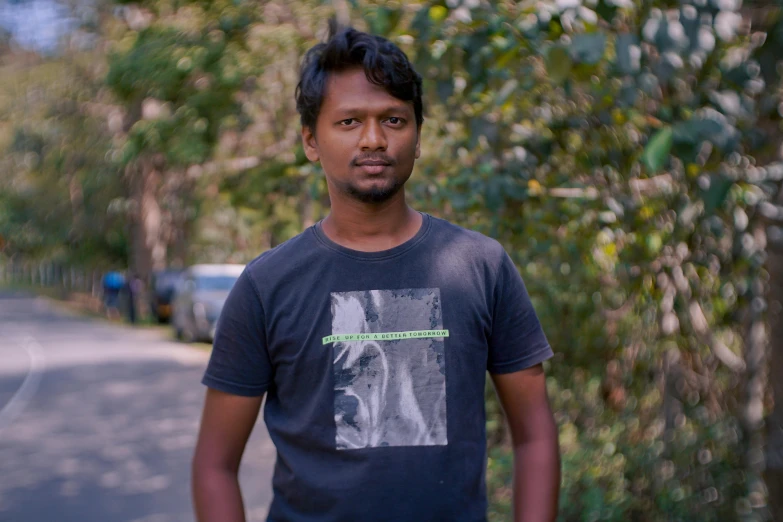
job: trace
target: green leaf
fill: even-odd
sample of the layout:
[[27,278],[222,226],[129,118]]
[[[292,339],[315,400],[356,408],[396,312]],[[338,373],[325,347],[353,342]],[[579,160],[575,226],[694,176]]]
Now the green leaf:
[[499,210],[503,203],[503,185],[500,179],[496,175],[488,180],[484,197],[486,208],[491,212],[495,212]]
[[689,144],[695,147],[699,147],[703,141],[708,140],[717,148],[724,151],[729,151],[736,148],[739,137],[739,132],[726,118],[721,115],[713,115],[711,118],[700,114],[685,122],[678,123],[673,129],[673,138],[676,143]]
[[598,32],[594,33],[578,34],[573,36],[571,44],[569,48],[571,56],[574,62],[591,65],[597,64],[603,57],[606,45],[606,34]]
[[436,83],[436,91],[438,95],[439,100],[446,101],[453,94],[454,90],[454,82],[450,79],[445,80],[441,80]]
[[463,194],[459,193],[455,193],[450,197],[450,202],[453,208],[458,211],[465,210],[469,205],[469,200],[467,196]]
[[444,20],[448,15],[448,10],[445,6],[434,5],[429,10],[429,16],[432,21],[436,22],[440,22]]
[[380,6],[373,11],[370,11],[370,15],[368,17],[368,21],[374,33],[380,35],[387,35],[392,32],[399,22],[401,17],[401,13],[399,9]]
[[494,143],[498,136],[498,127],[497,123],[493,122],[486,118],[480,117],[471,119],[469,126],[470,130],[470,147],[475,147],[477,144],[480,136],[485,136],[489,143]]
[[569,77],[573,66],[573,62],[567,50],[561,46],[552,46],[549,50],[546,56],[546,69],[551,79],[554,83],[561,84]]
[[612,22],[613,19],[618,8],[616,5],[607,3],[605,0],[599,0],[598,4],[595,9],[596,12],[600,17],[608,22]]
[[626,74],[630,74],[638,70],[638,64],[635,64],[631,56],[631,47],[639,44],[638,39],[636,36],[629,33],[622,33],[616,36],[615,45],[616,63],[621,73]]
[[660,235],[656,233],[651,233],[646,236],[646,245],[649,253],[654,256],[658,254],[661,249],[663,244],[662,239]]
[[648,142],[642,155],[641,160],[644,166],[651,172],[658,172],[665,164],[672,146],[673,140],[673,135],[671,127],[665,127],[652,136]]
[[706,214],[713,214],[725,201],[733,184],[734,181],[721,174],[716,175],[712,176],[709,188],[703,193],[702,198],[704,202],[704,209]]

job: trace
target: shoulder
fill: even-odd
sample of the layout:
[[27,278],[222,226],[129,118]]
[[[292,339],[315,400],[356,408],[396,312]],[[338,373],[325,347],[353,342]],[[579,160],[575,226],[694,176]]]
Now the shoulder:
[[446,255],[457,254],[470,260],[496,268],[502,264],[507,256],[504,248],[498,241],[479,232],[459,226],[441,218],[431,216],[433,236]]
[[308,263],[316,255],[316,247],[311,227],[296,236],[260,254],[246,265],[245,274],[258,289],[262,280],[265,284],[276,279],[284,278],[289,273],[295,272]]

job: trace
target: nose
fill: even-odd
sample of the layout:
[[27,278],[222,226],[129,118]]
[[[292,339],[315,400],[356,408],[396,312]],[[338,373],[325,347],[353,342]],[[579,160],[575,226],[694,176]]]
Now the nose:
[[387,146],[387,140],[382,125],[377,121],[370,119],[366,124],[362,126],[359,145],[362,151],[369,151],[386,150]]

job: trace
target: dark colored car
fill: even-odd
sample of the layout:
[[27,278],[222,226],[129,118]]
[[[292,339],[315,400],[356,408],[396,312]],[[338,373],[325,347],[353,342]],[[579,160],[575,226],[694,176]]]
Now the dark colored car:
[[220,264],[202,264],[189,267],[184,273],[176,291],[172,320],[172,325],[177,337],[187,342],[204,340],[213,341],[217,321],[219,317],[226,299],[235,282],[244,269],[244,265]]
[[172,310],[175,292],[184,271],[181,269],[166,269],[168,270],[157,271],[153,273],[152,278],[150,296],[150,307],[152,316],[160,323],[164,323],[169,322],[172,316]]

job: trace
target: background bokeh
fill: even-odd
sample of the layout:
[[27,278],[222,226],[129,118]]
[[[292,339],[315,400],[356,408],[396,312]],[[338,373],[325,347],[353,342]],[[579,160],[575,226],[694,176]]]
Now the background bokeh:
[[[518,265],[557,357],[547,363],[549,391],[559,428],[563,460],[562,521],[783,521],[783,227],[781,142],[783,30],[781,3],[740,0],[573,0],[382,2],[360,0],[174,1],[113,2],[98,0],[24,1],[0,1],[0,271],[4,280],[85,290],[103,270],[128,268],[148,280],[153,270],[199,262],[245,262],[298,233],[328,213],[328,197],[322,173],[303,156],[293,94],[302,55],[324,37],[330,17],[385,36],[402,46],[424,78],[426,115],[422,151],[407,193],[412,206],[499,239]],[[499,406],[490,387],[487,391],[491,520],[509,520],[511,453]]]

